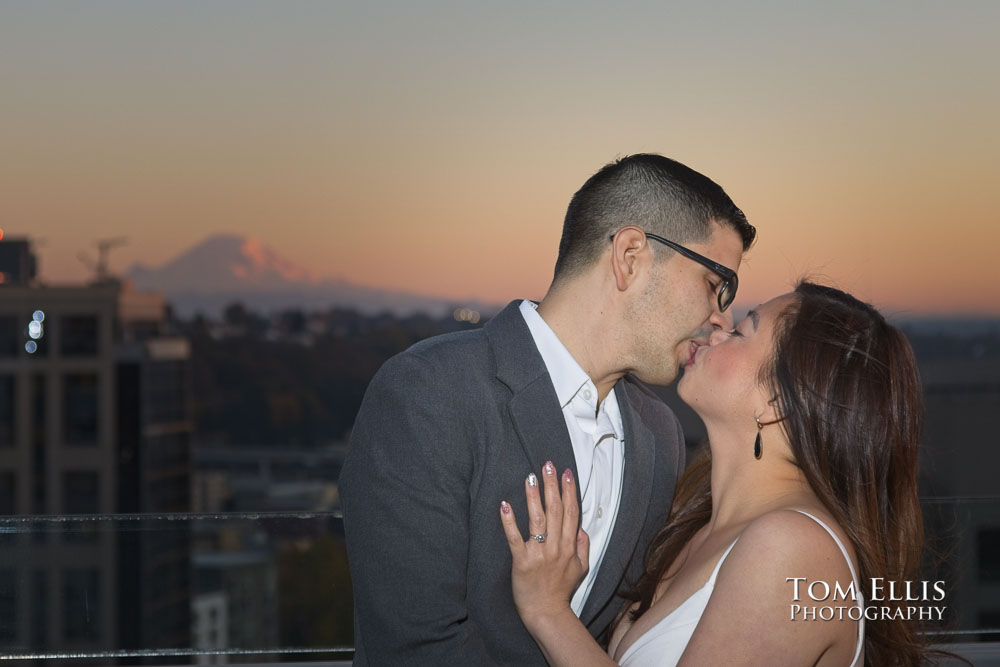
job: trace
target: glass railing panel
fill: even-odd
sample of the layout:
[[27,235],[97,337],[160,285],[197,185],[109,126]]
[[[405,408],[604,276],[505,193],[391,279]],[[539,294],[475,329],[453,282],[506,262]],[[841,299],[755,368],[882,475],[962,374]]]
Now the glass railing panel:
[[[157,665],[350,661],[353,655],[352,595],[341,518],[336,512],[271,512],[257,513],[0,517],[0,657],[74,664],[153,664]],[[945,609],[940,620],[927,624],[931,642],[977,653],[1000,654],[1000,497],[927,499],[922,501],[928,545],[921,579],[943,582],[944,600],[930,603]]]
[[139,660],[143,664],[165,664],[349,660],[353,653],[352,595],[341,520],[336,513],[248,513],[214,514],[7,517],[0,519],[0,654],[8,658],[73,660],[76,664],[104,663],[113,658]]
[[926,540],[922,577],[935,582],[941,581],[946,592],[944,601],[932,603],[946,607],[944,622],[932,626],[928,632],[935,641],[984,642],[1000,642],[1000,496],[922,499]]

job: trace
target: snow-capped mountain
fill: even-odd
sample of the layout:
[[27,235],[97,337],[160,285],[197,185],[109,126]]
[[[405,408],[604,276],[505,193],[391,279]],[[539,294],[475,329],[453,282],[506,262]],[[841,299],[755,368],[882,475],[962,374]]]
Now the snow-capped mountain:
[[321,282],[304,269],[256,239],[225,234],[220,234],[208,238],[157,269],[149,269],[139,263],[126,273],[142,289],[158,289],[169,292],[184,291],[196,291],[213,292],[223,290],[253,288],[266,290],[283,289],[292,286],[315,285]]
[[257,239],[228,234],[222,234],[209,237],[157,269],[137,264],[124,274],[138,289],[163,292],[181,317],[188,317],[199,311],[207,315],[218,315],[226,305],[239,300],[250,309],[265,312],[286,307],[325,308],[336,306],[354,308],[368,314],[387,311],[402,315],[423,311],[435,315],[444,315],[460,305],[490,313],[499,310],[496,305],[464,302],[405,292],[383,290],[354,284],[342,279],[320,279]]

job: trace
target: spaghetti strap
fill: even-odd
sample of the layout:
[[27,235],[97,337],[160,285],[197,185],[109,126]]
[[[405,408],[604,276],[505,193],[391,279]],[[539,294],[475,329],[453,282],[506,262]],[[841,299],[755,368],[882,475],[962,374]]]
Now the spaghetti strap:
[[827,524],[817,517],[810,513],[803,510],[795,509],[795,511],[812,519],[826,530],[827,533],[833,538],[844,557],[848,565],[854,584],[857,597],[858,607],[861,611],[860,618],[858,624],[858,638],[856,650],[850,667],[854,667],[857,663],[863,647],[865,614],[864,616],[864,600],[859,581],[852,562],[844,545],[838,536]]
[[[677,664],[685,651],[708,605],[714,590],[717,577],[724,563],[738,541],[738,536],[722,554],[718,560],[707,582],[685,600],[629,644],[619,658],[619,664],[623,667],[663,667]],[[858,596],[858,607],[862,612],[858,628],[858,642],[851,666],[856,667],[863,650],[864,624],[864,605],[854,567],[842,542],[824,522],[807,512],[796,510],[822,525],[834,539],[848,563]]]
[[708,581],[714,588],[714,583],[723,564],[729,554],[735,546],[739,538],[738,536],[729,546],[722,555],[715,567]]

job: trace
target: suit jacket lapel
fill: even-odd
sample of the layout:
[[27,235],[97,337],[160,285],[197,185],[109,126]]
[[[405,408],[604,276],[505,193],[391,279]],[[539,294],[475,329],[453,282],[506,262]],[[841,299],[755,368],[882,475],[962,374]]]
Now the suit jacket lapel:
[[597,576],[580,618],[586,626],[594,620],[611,599],[622,583],[622,577],[633,558],[643,558],[644,554],[636,553],[636,546],[646,518],[652,491],[653,467],[655,460],[655,441],[652,433],[641,420],[641,415],[630,400],[629,390],[636,392],[624,378],[617,383],[616,388],[624,429],[624,466],[621,496],[614,527]]
[[[551,460],[561,469],[568,465],[579,480],[574,453],[565,422],[551,379],[519,309],[520,301],[513,301],[484,326],[494,353],[498,380],[507,386],[512,394],[509,406],[510,415],[528,462],[536,475],[547,460]],[[630,392],[638,391],[624,378],[615,385],[624,428],[624,468],[621,497],[614,528],[597,576],[581,615],[584,624],[589,624],[609,602],[621,584],[623,575],[634,557],[643,558],[634,552],[646,517],[652,489],[655,442],[652,432],[643,424],[640,414],[631,400]]]
[[530,467],[526,468],[524,474],[531,472],[538,474],[546,461],[552,460],[558,471],[570,467],[578,478],[574,453],[564,417],[550,377],[529,330],[519,310],[520,301],[514,301],[488,322],[485,328],[496,358],[497,378],[509,388],[512,394],[508,407],[509,413]]
[[[529,385],[513,397],[510,403],[510,414],[525,453],[531,464],[530,470],[540,475],[541,468],[547,460],[552,460],[559,472],[570,466],[574,475],[578,479],[575,457],[565,421],[551,382],[546,374],[541,380]],[[580,502],[579,489],[577,489],[578,502]]]

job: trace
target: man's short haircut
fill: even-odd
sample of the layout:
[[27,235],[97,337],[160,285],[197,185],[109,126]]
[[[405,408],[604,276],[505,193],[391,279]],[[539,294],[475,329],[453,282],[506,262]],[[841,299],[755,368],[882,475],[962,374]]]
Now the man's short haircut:
[[555,281],[578,275],[599,258],[608,246],[610,237],[625,226],[634,225],[679,243],[707,241],[711,234],[710,223],[714,221],[732,227],[741,236],[744,252],[751,247],[756,235],[755,229],[720,186],[705,176],[680,163],[657,154],[636,154],[619,159],[607,165],[588,179],[572,198],[566,213],[555,271]]

